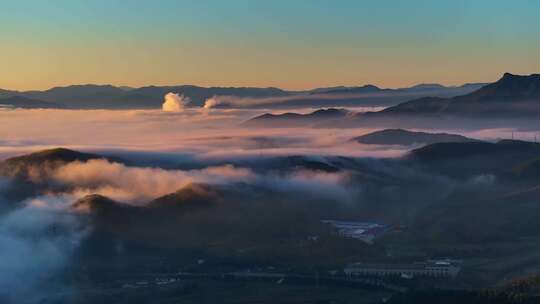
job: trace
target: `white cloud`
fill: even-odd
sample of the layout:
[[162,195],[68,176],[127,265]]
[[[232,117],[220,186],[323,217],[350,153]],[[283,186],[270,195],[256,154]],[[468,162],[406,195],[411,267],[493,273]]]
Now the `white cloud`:
[[180,95],[177,93],[168,92],[164,97],[164,102],[162,106],[162,110],[168,112],[182,112],[186,106],[190,103],[190,99],[184,95]]

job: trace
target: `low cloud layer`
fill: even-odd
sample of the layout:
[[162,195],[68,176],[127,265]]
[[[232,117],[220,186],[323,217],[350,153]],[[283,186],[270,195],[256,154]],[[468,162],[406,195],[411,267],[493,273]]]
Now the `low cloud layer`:
[[[20,206],[0,216],[0,289],[0,300],[15,302],[17,300],[33,301],[54,292],[47,285],[47,280],[58,276],[64,268],[70,265],[72,256],[92,228],[85,219],[86,214],[69,208],[76,200],[90,194],[102,194],[123,203],[142,206],[154,198],[174,192],[191,183],[205,183],[221,185],[248,184],[258,186],[288,195],[296,193],[305,193],[304,199],[310,196],[329,199],[338,202],[347,202],[351,199],[344,185],[348,175],[340,173],[320,173],[308,171],[295,171],[287,175],[262,175],[254,172],[250,169],[235,167],[231,165],[211,166],[195,170],[167,170],[159,168],[135,167],[100,159],[83,162],[72,162],[55,169],[46,177],[49,184],[54,185],[54,192],[45,191],[37,196],[20,202],[15,202],[1,199],[2,189],[0,189],[0,201],[3,206]],[[6,179],[1,179],[0,187],[9,188],[11,183]]]
[[36,198],[23,202],[23,207],[0,217],[0,301],[16,303],[26,300],[37,301],[47,288],[42,286],[50,279],[54,278],[58,271],[68,264],[71,256],[77,248],[88,231],[75,215],[65,211],[65,207],[69,200],[60,196],[45,196],[40,198]]
[[191,183],[198,183],[224,185],[241,183],[256,185],[279,192],[296,192],[315,193],[331,198],[340,197],[335,201],[347,201],[347,190],[345,190],[345,183],[348,177],[346,173],[330,173],[296,170],[286,175],[266,174],[255,173],[251,169],[243,167],[236,167],[231,165],[209,166],[202,169],[190,170],[169,170],[158,168],[135,167],[100,159],[83,162],[72,162],[56,169],[49,178],[57,185],[63,185],[69,190],[64,194],[72,200],[78,199],[90,194],[100,194],[121,202],[137,205],[142,205],[158,197],[175,192]]
[[[294,155],[298,154],[321,155],[370,156],[398,156],[404,153],[406,149],[363,146],[350,141],[350,139],[374,130],[370,129],[335,129],[290,128],[256,129],[243,126],[242,122],[267,111],[264,110],[238,110],[216,109],[209,111],[184,107],[183,112],[165,112],[157,110],[120,110],[116,111],[98,110],[75,111],[71,110],[0,110],[0,119],[4,128],[0,128],[0,159],[11,156],[53,147],[65,147],[87,151],[141,151],[175,153],[184,155],[190,154],[199,159],[220,158],[255,157],[259,155]],[[305,108],[297,111],[310,111]]]
[[207,183],[216,184],[236,182],[246,182],[254,178],[254,174],[248,169],[235,167],[228,165],[217,167],[210,167],[199,170],[166,170],[158,168],[147,168],[129,167],[119,163],[110,162],[105,160],[91,160],[87,162],[73,162],[61,167],[52,175],[55,182],[74,187],[73,193],[78,197],[95,193],[104,195],[119,201],[136,204],[140,204],[161,196],[174,192],[191,183]]
[[[158,110],[120,111],[91,110],[87,111],[53,110],[0,110],[0,119],[4,128],[0,128],[0,158],[59,146],[127,158],[129,165],[105,160],[93,160],[86,162],[73,162],[55,169],[48,177],[51,184],[63,190],[43,191],[37,196],[22,202],[13,202],[0,198],[4,206],[20,203],[21,207],[0,216],[0,290],[10,290],[9,298],[34,289],[68,264],[73,253],[87,234],[89,226],[85,226],[80,214],[69,212],[67,206],[85,195],[98,193],[128,204],[140,206],[153,199],[176,191],[190,183],[255,186],[288,199],[287,203],[312,200],[325,200],[331,206],[362,204],[372,202],[399,201],[400,207],[404,201],[442,200],[458,187],[479,191],[498,181],[488,173],[470,179],[462,186],[457,182],[424,173],[414,168],[402,168],[387,160],[371,160],[370,157],[398,157],[408,152],[411,147],[362,145],[350,140],[375,129],[322,129],[298,128],[248,129],[240,123],[265,111],[214,109],[207,111],[183,107],[186,103],[181,96],[171,94],[173,114]],[[357,163],[360,172],[323,172],[290,165],[291,169],[276,173],[274,169],[260,169],[262,163],[271,168],[277,156],[309,156],[308,161],[325,161],[324,156],[344,156],[364,159]],[[499,134],[509,133],[509,129],[473,130],[475,138],[495,138]],[[415,181],[422,185],[422,191],[395,183],[393,179]],[[10,186],[10,181],[0,179],[0,188]],[[372,206],[378,216],[383,217],[389,212],[377,214],[376,206]],[[516,137],[534,134],[516,132]],[[373,180],[380,182],[376,187],[368,184]],[[136,162],[143,163],[145,167],[136,167]]]
[[[55,147],[63,147],[92,152],[134,152],[167,153],[172,160],[176,154],[178,159],[209,160],[215,159],[220,160],[244,158],[256,158],[262,156],[311,155],[338,155],[356,157],[398,157],[408,152],[412,147],[400,146],[385,146],[363,145],[350,140],[355,137],[380,129],[381,128],[321,129],[296,127],[292,128],[248,128],[241,123],[268,110],[208,109],[182,108],[182,112],[166,112],[159,110],[87,110],[83,111],[65,110],[38,110],[6,109],[0,110],[0,120],[2,124],[0,131],[0,160],[7,157]],[[512,133],[516,139],[534,140],[537,129],[515,130],[508,128],[494,128],[490,129],[460,130],[453,129],[438,130],[479,139],[495,140],[501,138],[511,138]],[[303,113],[312,111],[312,109],[301,108],[290,111]],[[284,111],[270,111],[274,113],[283,113]],[[429,132],[434,130],[424,129],[417,129]]]
[[420,94],[412,92],[408,93],[404,92],[394,95],[390,93],[381,92],[375,93],[333,93],[329,94],[317,93],[300,93],[290,96],[264,97],[265,98],[248,97],[228,96],[224,95],[214,96],[206,100],[203,107],[209,109],[218,107],[241,108],[279,107],[285,107],[289,108],[300,107],[322,107],[331,105],[340,107],[347,106],[372,105],[381,107],[389,103],[384,101],[392,96],[396,100],[389,104],[395,104],[398,100],[403,101],[413,99]]

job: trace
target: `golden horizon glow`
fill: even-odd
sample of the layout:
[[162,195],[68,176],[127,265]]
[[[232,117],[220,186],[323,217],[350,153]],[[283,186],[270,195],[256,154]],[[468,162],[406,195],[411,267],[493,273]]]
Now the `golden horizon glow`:
[[152,1],[129,2],[98,0],[94,1],[60,0],[52,5],[34,0],[31,5],[12,0],[8,0],[0,14],[0,30],[3,40],[0,56],[0,88],[14,90],[43,90],[51,87],[90,83],[137,87],[152,85],[172,85],[277,87],[290,90],[300,90],[338,85],[353,86],[371,84],[386,88],[404,87],[422,83],[439,83],[445,85],[495,81],[505,72],[528,74],[540,72],[540,31],[540,22],[536,15],[540,10],[540,2],[523,0],[520,6],[504,1],[443,1],[434,3],[416,0],[406,3],[378,4],[360,1],[344,1],[337,5],[327,2],[298,1],[293,4],[281,0],[264,5],[241,1],[214,2],[205,4],[163,0],[154,6]]

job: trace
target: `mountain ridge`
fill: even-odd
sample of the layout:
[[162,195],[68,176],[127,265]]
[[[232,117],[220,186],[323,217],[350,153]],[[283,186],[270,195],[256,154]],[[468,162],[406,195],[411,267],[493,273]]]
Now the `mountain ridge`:
[[[370,84],[359,86],[340,86],[296,91],[270,87],[205,87],[193,85],[174,85],[158,86],[152,85],[133,88],[129,88],[104,84],[78,84],[54,87],[44,90],[18,91],[14,90],[0,89],[0,98],[19,96],[54,103],[66,108],[82,109],[101,108],[107,109],[138,108],[160,108],[165,94],[171,92],[181,94],[191,99],[190,106],[202,107],[207,99],[216,96],[229,96],[239,98],[279,98],[291,97],[290,102],[277,102],[273,106],[283,105],[298,106],[336,106],[372,104],[380,104],[393,105],[406,99],[416,96],[421,97],[429,94],[443,97],[454,96],[469,92],[485,84],[473,84],[474,87],[433,85],[419,89],[422,84],[408,88],[383,89]],[[333,102],[327,98],[338,99]],[[381,96],[369,96],[374,93]],[[296,100],[299,96],[303,98]]]
[[306,126],[323,121],[333,120],[345,117],[350,114],[349,110],[332,108],[328,108],[326,109],[319,109],[309,113],[305,114],[294,113],[288,112],[280,114],[276,114],[266,113],[252,118],[242,123],[242,125],[257,127],[283,127]]
[[405,102],[378,112],[369,113],[372,116],[378,115],[409,114],[432,115],[463,115],[516,114],[523,115],[540,113],[540,74],[520,75],[514,75],[506,72],[498,81],[494,82],[468,94],[449,98],[426,97]]
[[393,145],[403,145],[426,144],[432,144],[442,142],[461,142],[478,141],[461,135],[445,133],[432,133],[412,131],[401,129],[384,129],[353,138],[352,140],[364,144]]
[[8,107],[29,109],[33,108],[50,109],[60,109],[65,107],[57,103],[46,101],[35,99],[17,95],[8,97],[0,98],[0,106],[4,106]]

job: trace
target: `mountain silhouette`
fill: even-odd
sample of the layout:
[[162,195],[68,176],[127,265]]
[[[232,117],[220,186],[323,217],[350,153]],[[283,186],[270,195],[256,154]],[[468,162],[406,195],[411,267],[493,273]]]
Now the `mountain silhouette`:
[[428,97],[417,99],[402,103],[396,106],[390,107],[379,112],[370,113],[369,116],[408,115],[500,115],[504,116],[513,115],[535,115],[540,113],[540,74],[533,74],[526,76],[514,75],[506,72],[501,79],[494,83],[485,86],[471,93],[465,95],[449,98]]
[[63,108],[62,104],[35,99],[30,98],[21,96],[10,96],[12,97],[0,98],[0,106],[3,106],[15,108],[44,108],[42,109],[51,108]]
[[460,135],[444,133],[435,133],[417,132],[400,129],[386,129],[355,137],[353,140],[363,144],[392,145],[402,145],[425,144],[430,144],[444,142],[464,142],[477,141]]

